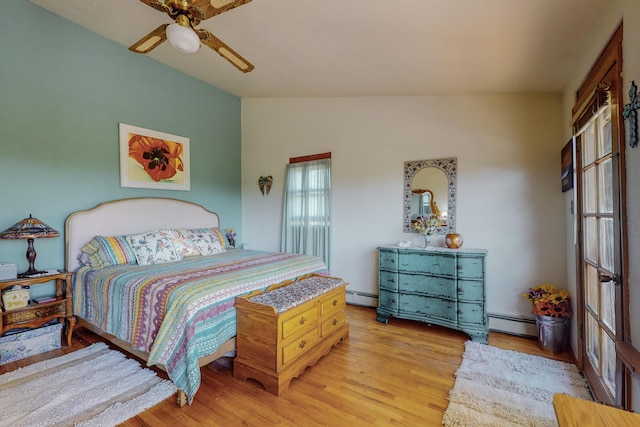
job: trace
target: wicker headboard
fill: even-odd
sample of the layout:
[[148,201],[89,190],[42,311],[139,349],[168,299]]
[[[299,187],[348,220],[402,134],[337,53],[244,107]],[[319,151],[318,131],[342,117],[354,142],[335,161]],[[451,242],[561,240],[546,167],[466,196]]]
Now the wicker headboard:
[[67,271],[75,271],[80,265],[77,258],[82,247],[97,235],[106,236],[115,236],[146,232],[161,228],[194,228],[219,227],[219,218],[217,214],[208,210],[197,204],[181,200],[166,198],[134,198],[105,202],[91,209],[75,212],[68,217],[65,223],[65,263]]

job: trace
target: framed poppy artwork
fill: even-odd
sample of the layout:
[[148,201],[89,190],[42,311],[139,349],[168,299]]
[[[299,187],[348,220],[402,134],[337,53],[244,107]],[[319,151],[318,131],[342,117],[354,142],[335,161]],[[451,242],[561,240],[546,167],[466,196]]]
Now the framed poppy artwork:
[[175,190],[190,191],[189,138],[178,136],[121,123],[119,127],[120,153],[120,169],[121,187]]

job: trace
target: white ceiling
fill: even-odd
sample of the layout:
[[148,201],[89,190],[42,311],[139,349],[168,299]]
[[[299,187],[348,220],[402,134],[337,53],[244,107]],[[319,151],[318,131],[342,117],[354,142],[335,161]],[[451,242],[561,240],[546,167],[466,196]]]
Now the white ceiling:
[[[592,31],[610,0],[255,0],[247,4],[202,22],[199,26],[209,30],[255,66],[251,73],[242,73],[215,52],[204,46],[194,54],[178,53],[166,42],[147,55],[151,58],[237,96],[242,97],[391,96],[441,94],[561,93],[568,81],[583,47],[589,42]],[[29,0],[34,3],[111,40],[126,48],[163,23],[171,22],[169,17],[137,0]]]

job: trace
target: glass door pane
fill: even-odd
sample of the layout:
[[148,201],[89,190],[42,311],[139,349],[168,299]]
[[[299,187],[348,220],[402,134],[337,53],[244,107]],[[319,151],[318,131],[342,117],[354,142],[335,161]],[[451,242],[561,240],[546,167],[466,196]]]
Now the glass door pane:
[[614,207],[612,153],[610,109],[606,106],[597,111],[591,119],[577,135],[582,154],[581,171],[581,225],[583,241],[581,262],[583,275],[582,291],[584,296],[584,326],[586,330],[584,347],[587,361],[600,384],[613,402],[616,398],[615,305],[615,281],[608,279],[614,276],[615,265],[614,252]]

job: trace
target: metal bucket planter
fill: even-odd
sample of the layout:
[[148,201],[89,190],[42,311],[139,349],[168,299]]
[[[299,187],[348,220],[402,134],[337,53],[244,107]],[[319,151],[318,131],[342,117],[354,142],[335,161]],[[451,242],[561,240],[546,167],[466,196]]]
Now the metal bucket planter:
[[539,316],[535,315],[538,334],[538,345],[543,351],[553,353],[563,353],[567,347],[569,335],[570,318],[546,316]]

